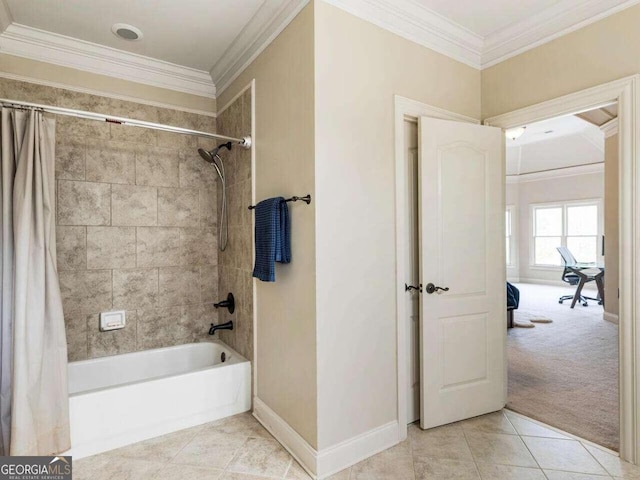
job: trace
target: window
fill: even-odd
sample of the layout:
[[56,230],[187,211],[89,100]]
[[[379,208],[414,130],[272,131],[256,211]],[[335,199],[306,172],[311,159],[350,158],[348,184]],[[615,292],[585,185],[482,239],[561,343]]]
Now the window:
[[601,229],[601,223],[599,217],[599,202],[590,202],[588,203],[573,203],[557,205],[543,205],[533,206],[533,245],[532,250],[533,264],[540,266],[559,266],[563,264],[556,247],[567,246],[577,260],[581,262],[596,262],[598,258],[598,239]]
[[562,235],[563,211],[562,207],[537,207],[534,211],[534,264],[539,265],[561,265],[561,259],[556,248],[562,246]]
[[598,238],[598,205],[582,205],[580,206],[568,206],[566,210],[567,212],[567,230],[566,245],[573,254],[575,258],[582,262],[597,262],[598,252],[597,242]]
[[514,242],[513,228],[514,220],[514,206],[507,206],[505,214],[505,223],[506,243],[506,266],[513,266],[515,263],[514,259],[515,255]]

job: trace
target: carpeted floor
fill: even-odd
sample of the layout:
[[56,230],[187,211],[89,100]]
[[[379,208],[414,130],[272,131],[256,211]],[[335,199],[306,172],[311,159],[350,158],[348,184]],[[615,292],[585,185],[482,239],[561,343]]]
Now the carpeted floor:
[[536,316],[548,317],[554,321],[549,324],[536,324],[535,328],[509,328],[507,345],[508,363],[508,403],[507,408],[614,450],[618,451],[619,425],[618,382],[618,326],[602,319],[603,308],[592,301],[588,307],[577,306],[571,311],[569,301],[560,306],[557,300],[560,295],[571,294],[573,290],[560,287],[526,284],[516,284],[521,292],[521,304],[515,315],[515,319]]

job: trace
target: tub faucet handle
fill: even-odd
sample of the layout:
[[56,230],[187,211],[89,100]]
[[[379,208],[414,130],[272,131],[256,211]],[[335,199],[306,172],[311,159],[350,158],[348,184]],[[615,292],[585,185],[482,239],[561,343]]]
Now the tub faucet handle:
[[235,310],[235,301],[234,297],[232,293],[228,293],[226,300],[221,301],[217,303],[214,303],[214,306],[217,310],[217,308],[227,308],[230,314],[233,314]]

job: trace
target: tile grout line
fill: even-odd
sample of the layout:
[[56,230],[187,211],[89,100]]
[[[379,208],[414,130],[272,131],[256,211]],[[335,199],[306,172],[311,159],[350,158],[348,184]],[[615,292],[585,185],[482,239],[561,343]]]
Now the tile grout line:
[[[566,438],[561,438],[527,435],[523,435],[517,434],[521,437],[541,438],[545,439],[565,441],[573,441],[578,442],[587,453],[595,460],[597,464],[601,466],[608,476],[614,477],[609,471],[591,452],[583,442],[585,440],[572,434],[563,431],[559,431],[553,427],[536,421],[516,412],[513,412],[517,417],[553,431],[557,433],[565,435]],[[549,470],[571,473],[580,473],[578,472],[573,472],[568,470],[548,469]],[[603,450],[603,452],[613,456],[613,455]],[[508,415],[505,415],[509,421],[511,423]],[[599,448],[596,444],[593,448]],[[526,447],[526,442],[523,441]]]
[[531,456],[534,460],[539,469],[542,473],[544,477],[548,479],[546,474],[540,465],[537,459],[524,440],[522,436],[518,430],[508,417],[503,408],[502,413],[503,416],[512,427],[516,433],[516,434]]
[[191,444],[194,439],[202,432],[198,431],[203,429],[201,427],[200,429],[194,433],[194,434],[179,450],[174,456],[173,455],[169,461],[169,463],[173,464],[173,460],[178,457],[181,452],[190,444]]
[[284,474],[281,478],[285,480],[289,472],[293,465],[293,457],[289,454],[290,457],[289,462]]
[[[580,441],[579,442],[579,443],[582,447],[588,454],[590,457],[594,459],[597,464],[601,466],[604,471],[612,478],[614,477],[613,475],[606,466],[602,464],[584,444]],[[619,457],[618,458],[619,461],[622,461]]]
[[482,475],[478,466],[478,464],[476,458],[470,445],[466,435],[466,431],[462,425],[460,425],[464,439],[468,449],[471,454],[471,457],[473,461],[478,477],[482,480]]

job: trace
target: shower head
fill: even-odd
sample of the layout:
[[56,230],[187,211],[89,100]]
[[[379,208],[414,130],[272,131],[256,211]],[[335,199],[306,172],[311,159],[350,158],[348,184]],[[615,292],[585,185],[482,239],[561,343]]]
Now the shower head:
[[218,153],[221,148],[226,148],[231,151],[232,146],[232,142],[228,142],[223,144],[218,145],[217,147],[210,151],[205,150],[201,148],[197,149],[202,158],[208,162],[214,164],[216,156],[218,156]]

